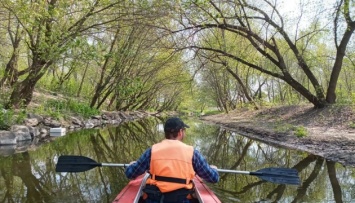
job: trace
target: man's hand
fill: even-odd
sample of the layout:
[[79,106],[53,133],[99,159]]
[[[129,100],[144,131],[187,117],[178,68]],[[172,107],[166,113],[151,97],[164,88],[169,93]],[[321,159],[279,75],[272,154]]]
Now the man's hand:
[[218,169],[218,167],[214,165],[210,165],[210,167],[214,169]]
[[128,164],[131,165],[133,164],[136,163],[136,161],[132,161]]

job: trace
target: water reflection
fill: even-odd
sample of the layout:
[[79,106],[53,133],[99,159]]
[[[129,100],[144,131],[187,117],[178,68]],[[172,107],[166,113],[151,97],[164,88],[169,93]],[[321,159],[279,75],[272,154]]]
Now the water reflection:
[[0,156],[8,156],[12,155],[16,153],[20,153],[28,150],[31,146],[35,146],[36,143],[38,143],[38,138],[32,140],[28,140],[17,142],[17,144],[15,145],[0,145]]
[[[138,158],[151,145],[163,139],[161,128],[162,121],[157,119],[146,119],[128,123],[124,123],[119,126],[75,132],[59,138],[54,142],[43,145],[37,150],[6,156],[0,156],[0,202],[111,202],[128,181],[123,174],[123,168],[107,167],[98,168],[82,173],[54,173],[56,160],[59,155],[81,155],[93,158],[99,162],[112,163],[127,163]],[[198,121],[191,120],[187,122],[192,126],[187,132],[187,136],[185,142],[193,145],[204,154],[210,163],[225,169],[253,171],[268,167],[283,167],[294,168],[299,171],[302,182],[300,186],[280,185],[263,181],[253,176],[227,173],[221,174],[221,180],[218,184],[210,185],[223,202],[354,202],[355,181],[353,168],[348,168],[313,155],[301,152],[277,148],[255,141],[246,138],[224,129],[202,123]]]
[[[218,156],[222,161],[219,162],[221,167],[234,170],[256,170],[262,168],[277,166],[282,167],[294,168],[298,170],[301,176],[302,183],[300,187],[285,185],[279,185],[266,182],[250,176],[246,176],[230,174],[225,174],[221,175],[221,181],[217,186],[211,185],[219,196],[223,198],[223,202],[349,202],[354,201],[353,197],[349,197],[342,194],[351,192],[341,191],[350,186],[345,182],[341,183],[341,180],[337,177],[344,173],[348,173],[353,174],[354,168],[347,169],[336,163],[324,160],[323,158],[300,152],[272,147],[262,143],[250,140],[244,137],[234,135],[234,133],[221,129],[214,135],[218,140],[211,145],[211,148],[201,146],[201,150],[204,154],[208,154],[211,161],[218,162]],[[200,138],[206,141],[214,138],[208,136]],[[347,177],[353,181],[353,177],[349,176]],[[202,134],[209,135],[208,133],[200,133]]]

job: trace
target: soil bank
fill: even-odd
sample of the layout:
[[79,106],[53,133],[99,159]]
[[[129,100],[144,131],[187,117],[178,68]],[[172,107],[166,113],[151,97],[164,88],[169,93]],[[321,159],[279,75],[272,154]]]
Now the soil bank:
[[[301,150],[313,154],[321,156],[328,160],[338,162],[345,166],[355,167],[355,115],[354,106],[331,106],[321,109],[315,109],[310,105],[295,105],[291,106],[273,107],[260,110],[236,110],[228,113],[206,116],[202,116],[201,120],[219,125],[223,127],[236,132],[250,138],[266,143],[291,149]],[[306,129],[306,136],[302,137],[298,137],[294,134],[297,127]]]

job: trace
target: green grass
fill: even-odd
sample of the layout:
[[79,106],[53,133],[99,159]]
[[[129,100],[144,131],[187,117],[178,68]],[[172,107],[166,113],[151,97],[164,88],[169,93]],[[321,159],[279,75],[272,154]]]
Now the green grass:
[[306,128],[302,126],[296,126],[294,130],[294,134],[298,137],[300,138],[302,137],[306,137],[308,134],[308,132]]
[[27,115],[26,111],[25,110],[21,110],[16,112],[14,110],[10,109],[6,110],[2,108],[4,107],[0,104],[0,130],[9,130],[12,125],[18,124],[22,124]]
[[276,132],[281,133],[286,133],[290,131],[294,128],[294,126],[290,124],[280,122],[276,122],[274,129]]
[[51,116],[57,118],[57,119],[66,117],[66,115],[71,115],[76,114],[74,115],[79,115],[85,118],[89,118],[92,116],[97,115],[101,112],[99,110],[92,108],[86,104],[78,102],[79,101],[69,100],[47,100],[42,106],[37,109],[37,113],[50,115]]
[[302,126],[294,126],[291,124],[279,122],[278,121],[274,128],[275,132],[283,133],[287,133],[293,131],[296,136],[300,138],[301,137],[306,137],[308,134],[308,132],[306,128]]
[[350,122],[348,125],[348,127],[354,129],[355,127],[355,123],[354,122]]
[[212,110],[204,112],[204,116],[213,115],[219,114],[223,113],[223,111],[215,110]]

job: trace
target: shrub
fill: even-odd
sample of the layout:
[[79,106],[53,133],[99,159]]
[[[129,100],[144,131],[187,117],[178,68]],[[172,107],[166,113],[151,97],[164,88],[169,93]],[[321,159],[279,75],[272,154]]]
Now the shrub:
[[26,112],[25,110],[21,110],[21,111],[15,114],[14,110],[10,109],[5,110],[1,104],[0,105],[0,130],[9,130],[10,126],[15,124],[22,123],[26,117]]
[[295,130],[295,135],[298,137],[303,137],[307,136],[308,133],[306,128],[302,126],[297,126],[296,128],[295,126],[294,132]]
[[6,110],[2,108],[0,108],[0,130],[8,130],[11,125],[11,121],[13,116],[13,111],[11,110]]

